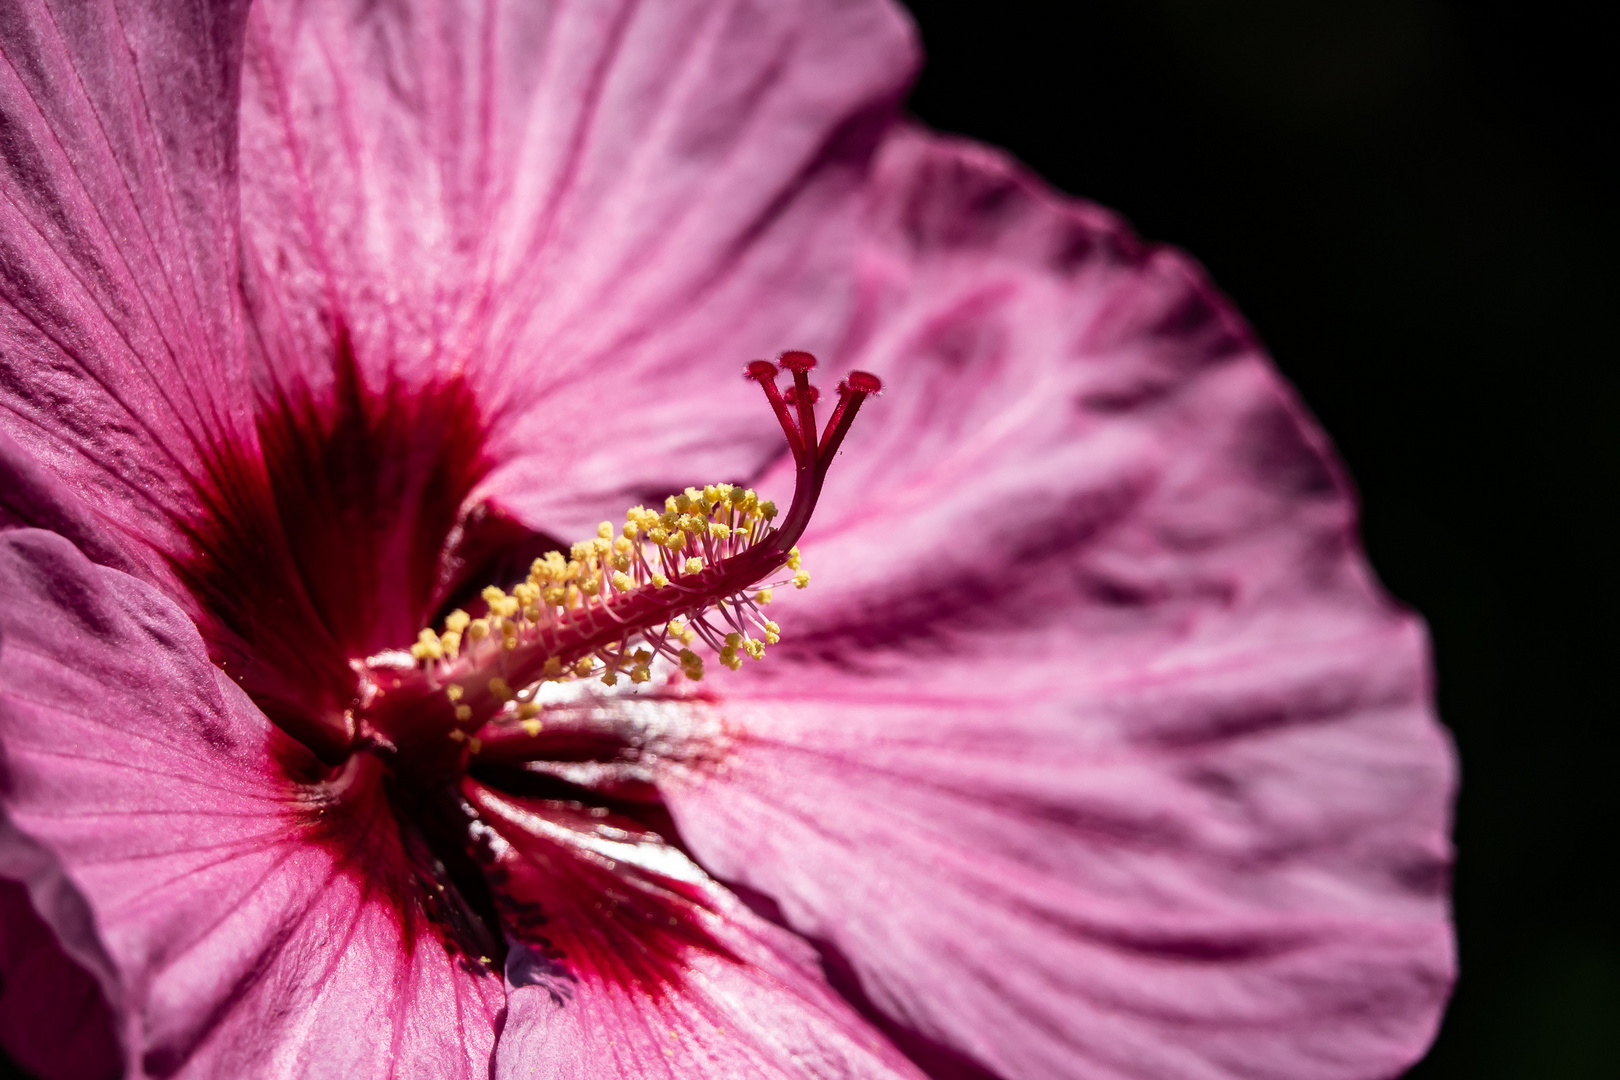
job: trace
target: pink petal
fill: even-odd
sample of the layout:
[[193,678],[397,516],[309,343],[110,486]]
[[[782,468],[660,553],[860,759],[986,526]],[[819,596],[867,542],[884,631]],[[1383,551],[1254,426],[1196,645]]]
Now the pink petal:
[[897,1035],[951,1048],[1005,1078],[1365,1078],[1393,1076],[1428,1045],[1455,971],[1445,894],[1453,755],[1433,716],[1424,629],[1382,594],[1356,548],[1353,503],[1321,437],[1235,315],[1183,255],[1142,245],[1105,211],[1053,198],[993,152],[912,132],[885,149],[871,215],[860,313],[846,360],[880,374],[889,390],[856,424],[803,545],[814,584],[777,604],[786,640],[764,664],[715,685],[739,737],[721,769],[673,771],[665,789],[682,834],[710,871],[770,894],[795,928],[846,960]]
[[634,825],[580,812],[562,804],[507,796],[470,782],[467,794],[490,827],[490,880],[517,938],[507,963],[509,1012],[496,1057],[495,1075],[502,1078],[699,1078],[812,1077],[889,1080],[920,1075],[823,982],[807,946],[753,914],[675,849]]
[[749,473],[780,450],[780,434],[738,373],[748,358],[791,345],[830,346],[850,301],[846,262],[870,148],[890,117],[916,60],[909,30],[894,8],[879,1],[608,3],[555,2],[542,4],[257,4],[249,35],[243,109],[244,205],[255,332],[267,378],[290,393],[329,397],[339,332],[350,335],[365,387],[430,387],[452,372],[474,388],[495,469],[479,493],[566,537],[648,491]]
[[64,1],[9,5],[0,40],[0,113],[6,128],[6,153],[0,157],[0,427],[117,527],[120,542],[154,579],[167,579],[162,557],[190,550],[185,528],[197,484],[224,480],[212,472],[220,446],[254,443],[242,364],[238,299],[235,91],[246,3],[185,4]]
[[93,977],[65,954],[49,927],[35,914],[26,890],[15,881],[0,881],[0,1043],[19,1064],[41,1080],[115,1077],[122,1073],[118,1040],[110,1011]]
[[78,497],[62,480],[41,464],[4,431],[0,429],[0,529],[37,528],[56,533],[67,539],[96,562],[128,571],[139,565],[128,557],[127,549],[84,500]]
[[[440,1076],[486,1076],[503,991],[493,980],[472,975],[444,946],[409,890],[397,832],[370,775],[358,768],[341,800],[328,786],[292,783],[301,756],[209,661],[193,625],[151,586],[90,563],[60,537],[34,529],[0,533],[0,736],[9,778],[2,800],[9,831],[0,847],[0,874],[22,878],[67,951],[100,977],[103,992],[115,1005],[128,1055],[153,1073],[192,1076],[382,1076],[409,1066]],[[94,919],[70,917],[86,905]]]

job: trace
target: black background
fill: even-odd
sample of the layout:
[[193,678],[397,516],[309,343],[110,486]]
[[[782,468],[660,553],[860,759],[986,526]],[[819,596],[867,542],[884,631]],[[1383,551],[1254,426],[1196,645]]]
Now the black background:
[[1464,973],[1437,1045],[1412,1078],[1568,1080],[1620,1077],[1620,938],[1613,839],[1617,716],[1611,697],[1618,546],[1604,512],[1616,489],[1617,219],[1617,34],[1614,14],[1560,3],[1283,0],[1117,0],[1113,3],[911,0],[930,58],[911,105],[927,123],[1006,147],[1057,186],[1122,210],[1145,236],[1190,249],[1238,302],[1334,439],[1363,491],[1366,546],[1387,587],[1430,619],[1438,654],[1441,708],[1464,756],[1456,900]]
[[1462,751],[1456,901],[1464,973],[1437,1045],[1411,1078],[1568,1080],[1620,1078],[1620,900],[1615,897],[1615,705],[1616,538],[1604,512],[1617,493],[1617,180],[1618,41],[1614,14],[1553,3],[1427,3],[1416,0],[1156,0],[949,3],[911,0],[929,58],[911,107],[929,125],[1004,146],[1059,188],[1120,209],[1144,236],[1191,250],[1241,307],[1336,442],[1363,494],[1365,543],[1387,588],[1428,617],[1437,650],[1441,710]]

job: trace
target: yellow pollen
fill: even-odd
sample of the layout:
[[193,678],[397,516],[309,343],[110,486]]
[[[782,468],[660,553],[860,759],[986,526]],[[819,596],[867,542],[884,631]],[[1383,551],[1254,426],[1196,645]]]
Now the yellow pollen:
[[691,557],[686,560],[683,569],[683,573],[689,575],[698,574],[704,569],[704,561],[699,557]]
[[786,565],[789,569],[798,570],[800,567],[801,554],[796,545],[789,550]]
[[489,632],[489,623],[487,619],[477,619],[471,621],[467,628],[466,635],[469,640],[475,643],[486,637]]
[[488,685],[489,692],[503,702],[511,701],[513,697],[512,691],[506,681],[500,677],[494,677],[489,680]]
[[457,684],[449,684],[445,689],[446,695],[451,702],[459,702],[463,696],[463,688]]
[[562,674],[562,669],[561,662],[558,658],[553,656],[548,658],[545,662],[543,668],[543,676],[550,678],[554,678]]
[[773,598],[773,590],[767,587],[759,589],[756,593],[754,599],[760,605],[767,605],[771,603]]
[[656,589],[661,589],[665,587],[669,584],[669,580],[662,572],[654,572],[651,577],[651,581]]
[[466,629],[470,621],[469,615],[461,609],[456,609],[447,615],[445,621],[445,627],[448,632],[460,633]]
[[530,737],[536,737],[543,729],[543,722],[537,719],[529,719],[523,721],[520,726]]
[[587,657],[579,660],[574,664],[572,670],[575,676],[580,677],[589,675],[594,666],[593,661]]
[[517,714],[520,720],[527,720],[538,716],[541,712],[541,707],[537,702],[531,701],[525,701],[518,704]]
[[429,629],[425,629],[420,632],[418,641],[411,648],[411,655],[418,660],[435,660],[440,658],[445,654],[438,635]]
[[456,706],[454,713],[456,721],[465,721],[471,719],[472,711],[470,706],[465,704]]
[[482,744],[481,740],[476,737],[469,737],[468,742],[469,749],[471,754],[476,755],[481,752]]
[[457,728],[452,728],[448,734],[451,740],[457,742],[463,742],[467,737],[464,731]]
[[807,571],[801,570],[794,575],[792,582],[797,589],[803,589],[807,587],[810,580],[810,576]]
[[492,617],[509,618],[516,614],[520,606],[519,600],[514,596],[508,596],[501,588],[494,586],[489,586],[482,591],[481,595],[488,605]]

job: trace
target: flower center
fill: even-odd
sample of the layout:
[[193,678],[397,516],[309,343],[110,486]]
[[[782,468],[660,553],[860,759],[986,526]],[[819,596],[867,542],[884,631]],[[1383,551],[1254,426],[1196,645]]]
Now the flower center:
[[[864,399],[882,388],[876,376],[856,371],[838,386],[839,400],[825,429],[818,432],[814,411],[819,395],[807,378],[816,360],[805,352],[787,352],[776,363],[758,359],[747,366],[746,376],[760,384],[784,431],[796,465],[793,500],[779,524],[776,506],[741,487],[717,484],[671,496],[661,512],[634,506],[620,528],[603,521],[595,537],[535,560],[526,579],[509,588],[491,586],[482,592],[483,612],[452,611],[440,629],[424,628],[410,651],[389,651],[355,664],[362,688],[355,715],[358,738],[422,779],[459,770],[489,742],[498,740],[507,756],[540,737],[544,724],[539,694],[544,683],[595,678],[606,684],[648,682],[659,658],[687,679],[701,680],[705,664],[695,646],[714,652],[733,671],[748,657],[759,661],[779,637],[780,627],[762,613],[778,585],[808,586],[796,543],[809,521],[829,465]],[[776,383],[783,368],[794,383],[784,396]]]

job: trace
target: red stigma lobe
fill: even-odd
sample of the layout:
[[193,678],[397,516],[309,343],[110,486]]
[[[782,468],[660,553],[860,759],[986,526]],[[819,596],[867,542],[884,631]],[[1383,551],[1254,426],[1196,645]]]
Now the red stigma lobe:
[[782,368],[795,374],[807,373],[817,366],[817,360],[813,355],[807,352],[794,350],[781,353],[778,362]]

